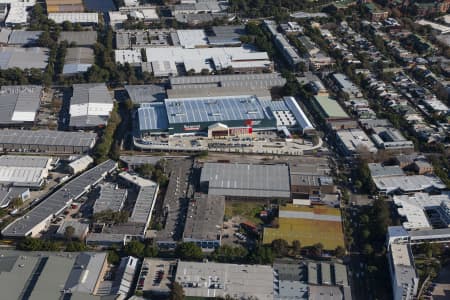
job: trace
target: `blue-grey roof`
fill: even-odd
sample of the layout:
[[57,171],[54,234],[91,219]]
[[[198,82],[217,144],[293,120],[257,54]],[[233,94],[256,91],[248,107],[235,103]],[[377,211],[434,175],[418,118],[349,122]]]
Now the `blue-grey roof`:
[[73,74],[87,72],[87,70],[93,65],[91,64],[84,64],[76,63],[74,64],[66,64],[64,65],[62,73],[65,74]]
[[164,131],[168,129],[168,124],[167,113],[166,108],[164,103],[145,103],[147,104],[142,104],[138,111],[139,124],[139,128],[141,131],[150,130],[159,130]]
[[129,96],[133,103],[147,103],[157,101],[162,101],[166,98],[166,94],[164,86],[160,85],[152,84],[147,85],[125,85],[125,88]]
[[42,33],[42,31],[31,31],[17,30],[13,30],[10,35],[9,37],[8,44],[15,45],[27,45],[36,44],[39,38]]
[[267,117],[263,107],[258,99],[254,96],[235,96],[233,97],[212,97],[181,99],[166,99],[165,102],[169,124],[179,124],[207,122],[215,122],[239,120],[259,120]]

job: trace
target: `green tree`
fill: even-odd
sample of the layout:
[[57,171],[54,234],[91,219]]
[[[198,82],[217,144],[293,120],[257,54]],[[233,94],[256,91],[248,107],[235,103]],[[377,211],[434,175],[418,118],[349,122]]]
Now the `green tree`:
[[118,265],[120,261],[120,257],[116,251],[114,250],[109,250],[107,260],[108,258],[108,263],[115,265]]
[[86,250],[86,245],[81,242],[77,241],[70,241],[66,246],[65,251],[70,252],[81,252]]
[[294,256],[295,255],[300,255],[301,251],[301,245],[300,241],[296,240],[295,239],[292,243],[292,248]]
[[171,287],[170,295],[169,296],[169,300],[181,300],[185,299],[185,296],[183,288],[178,282],[174,281]]
[[322,256],[323,246],[321,243],[317,243],[312,246],[311,246],[310,250],[310,254],[315,257],[320,257]]
[[132,256],[140,258],[144,256],[144,252],[145,246],[144,244],[136,240],[133,240],[131,241],[125,245],[124,249],[124,253],[128,256]]
[[289,245],[287,241],[282,239],[274,239],[271,244],[274,254],[280,257],[285,256],[288,254],[288,249]]
[[15,209],[20,208],[23,204],[23,200],[19,197],[15,197],[11,202],[11,207]]
[[337,248],[336,246],[335,252],[335,256],[339,258],[340,258],[344,257],[346,252],[344,248],[342,246],[338,246]]
[[151,164],[143,164],[135,169],[136,172],[142,177],[147,178],[151,178],[155,169],[155,167]]
[[156,257],[158,254],[158,248],[152,245],[148,244],[145,247],[144,251],[143,253],[144,257]]
[[188,242],[188,243],[179,243],[175,250],[175,253],[177,257],[183,260],[201,260],[203,257],[202,249],[199,246],[192,242]]
[[72,226],[67,226],[65,229],[64,234],[65,238],[69,241],[71,241],[75,233],[75,228]]
[[364,244],[362,252],[363,252],[363,254],[368,256],[372,254],[374,252],[373,247],[369,244]]

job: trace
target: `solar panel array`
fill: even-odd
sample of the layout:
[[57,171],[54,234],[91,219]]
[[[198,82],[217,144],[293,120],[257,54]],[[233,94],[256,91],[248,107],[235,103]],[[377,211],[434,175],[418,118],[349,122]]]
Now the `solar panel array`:
[[169,126],[168,125],[167,112],[164,103],[153,103],[149,104],[142,104],[138,110],[139,124],[139,128],[141,131],[150,130],[167,130]]
[[179,85],[192,84],[224,82],[235,81],[248,82],[255,83],[262,80],[273,80],[274,82],[278,82],[278,80],[283,80],[285,83],[285,79],[278,73],[264,73],[260,74],[242,74],[220,75],[198,76],[194,76],[174,77],[170,78],[170,84],[172,88],[176,88],[173,86]]
[[158,190],[158,185],[156,184],[153,186],[146,186],[140,187],[139,193],[134,206],[133,211],[129,219],[130,222],[147,224],[150,219],[154,204],[155,197]]
[[53,215],[56,215],[62,212],[73,199],[76,199],[83,195],[92,185],[94,185],[104,177],[106,173],[110,172],[115,169],[117,165],[115,161],[107,160],[77,177],[65,185],[45,199],[37,206],[29,212],[9,225],[2,231],[2,235],[7,236],[25,236],[37,226]]
[[170,124],[182,124],[208,122],[214,122],[240,120],[259,120],[264,119],[266,115],[262,106],[258,99],[254,96],[238,96],[234,97],[220,97],[203,98],[181,99],[167,99],[165,100],[168,119]]

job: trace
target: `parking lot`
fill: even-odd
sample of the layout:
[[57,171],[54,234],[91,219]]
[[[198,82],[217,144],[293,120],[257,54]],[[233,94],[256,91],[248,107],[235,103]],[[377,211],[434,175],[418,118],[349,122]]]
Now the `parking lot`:
[[176,265],[176,261],[171,260],[155,259],[144,259],[141,271],[138,280],[136,290],[141,291],[146,294],[162,294],[170,292],[170,286],[171,280],[174,275]]
[[249,237],[244,231],[240,229],[240,224],[246,220],[238,216],[237,216],[230,219],[223,224],[222,237],[222,244],[229,245],[245,245],[253,243],[254,241],[253,237]]

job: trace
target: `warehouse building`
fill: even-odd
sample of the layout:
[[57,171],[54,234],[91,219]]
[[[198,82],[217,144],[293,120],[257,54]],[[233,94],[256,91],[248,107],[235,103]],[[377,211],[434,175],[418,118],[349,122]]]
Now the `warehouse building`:
[[39,156],[28,156],[4,155],[0,157],[0,184],[5,185],[10,185],[20,187],[25,187],[33,189],[39,189],[44,184],[45,180],[48,176],[48,173],[52,166],[53,159],[51,157]]
[[100,185],[99,197],[97,198],[93,207],[93,212],[94,214],[110,210],[114,212],[118,212],[122,210],[124,204],[127,197],[127,190],[118,188],[116,185],[109,183],[104,184]]
[[97,136],[95,133],[83,132],[68,132],[44,130],[23,130],[5,129],[0,131],[0,151],[21,152],[34,152],[57,153],[84,153],[89,151],[94,147]]
[[332,99],[327,96],[322,95],[314,96],[312,103],[314,108],[319,115],[322,120],[333,130],[349,128],[357,128],[357,123],[350,118],[350,117],[343,109],[337,101]]
[[389,269],[391,276],[391,283],[393,290],[393,300],[410,299],[414,299],[418,291],[419,282],[419,278],[415,270],[412,251],[408,244],[400,244],[394,243],[389,246],[388,257]]
[[337,141],[337,145],[342,154],[348,157],[355,157],[361,154],[373,153],[377,153],[378,149],[377,149],[372,141],[367,135],[364,131],[358,128],[354,128],[352,129],[343,129],[336,132]]
[[205,163],[201,172],[200,187],[210,195],[221,196],[225,196],[226,200],[251,200],[290,199],[289,169],[287,165],[262,165],[242,164],[220,163]]
[[155,77],[162,77],[172,75],[178,75],[178,69],[184,69],[185,72],[192,70],[196,73],[200,73],[204,70],[208,70],[208,72],[225,70],[230,68],[236,73],[250,73],[268,71],[273,71],[273,64],[270,60],[266,52],[258,52],[249,48],[239,47],[204,48],[188,49],[181,47],[158,47],[154,48],[146,48],[146,56],[151,65]]
[[48,14],[48,18],[58,24],[61,24],[67,21],[71,23],[79,23],[83,25],[89,25],[98,24],[99,20],[98,15],[98,13],[76,12],[67,12],[62,13],[50,13]]
[[8,26],[13,27],[17,25],[26,25],[27,23],[29,14],[27,10],[28,9],[28,5],[26,3],[22,2],[11,2],[9,5],[9,11],[7,16],[5,20],[5,25]]
[[368,165],[372,179],[379,192],[383,194],[407,194],[426,191],[436,191],[443,190],[447,187],[436,175],[407,175],[397,166],[384,166],[378,163],[369,163]]
[[253,96],[239,96],[234,97],[217,97],[201,98],[179,99],[166,99],[163,104],[152,103],[147,106],[141,107],[138,111],[141,135],[148,133],[162,131],[166,125],[168,127],[164,130],[172,134],[192,134],[200,132],[208,132],[208,136],[224,136],[242,134],[251,134],[253,128],[276,129],[276,123],[274,119],[270,119],[259,99]]
[[19,86],[2,86],[0,90],[0,126],[6,126],[10,127],[11,125],[23,127],[25,125],[32,125],[36,118],[37,111],[39,110],[42,93],[42,87],[31,85],[23,85]]
[[85,155],[69,163],[68,166],[69,170],[71,174],[76,174],[80,173],[84,171],[94,162],[93,158],[88,155]]
[[120,64],[124,65],[127,63],[134,67],[139,66],[140,66],[143,61],[142,58],[141,50],[139,49],[125,49],[123,50],[114,50],[115,56],[115,60],[116,64]]
[[193,242],[206,251],[212,251],[221,245],[221,230],[223,222],[225,209],[225,196],[220,196],[197,193],[194,198],[190,200],[183,235],[183,242]]
[[241,25],[229,25],[225,26],[212,26],[212,35],[208,37],[209,45],[214,46],[237,46],[241,45],[240,37],[246,34],[245,26]]
[[13,30],[9,36],[8,44],[11,45],[27,46],[31,46],[36,45],[42,32],[43,31],[33,31],[17,30]]
[[76,252],[72,253],[52,252],[30,252],[6,250],[0,250],[0,285],[3,299],[19,299],[23,298],[32,299],[81,299],[100,300],[105,298],[105,291],[100,288],[105,284],[108,285],[108,281],[105,281],[105,277],[108,267],[107,252]]
[[94,53],[93,49],[89,48],[79,47],[69,48],[68,47],[64,62],[62,74],[66,76],[69,75],[73,75],[86,72],[91,67],[95,60]]
[[163,85],[150,84],[148,85],[124,85],[125,89],[131,101],[135,104],[139,104],[153,102],[161,102],[168,97],[166,97],[166,91]]
[[10,186],[0,185],[0,208],[6,208],[10,205],[11,201],[17,198],[22,199],[20,200],[24,201],[30,198],[30,192],[29,188],[24,187],[20,187]]
[[48,48],[31,47],[33,48],[9,47],[2,47],[0,50],[0,69],[4,70],[12,68],[18,68],[22,70],[34,68],[42,70],[46,68],[48,61]]
[[62,222],[62,223],[58,228],[55,234],[55,237],[61,239],[67,239],[67,228],[71,227],[74,229],[73,234],[69,237],[72,239],[77,239],[80,241],[84,240],[88,233],[89,229],[89,224],[87,223],[82,223],[76,220],[66,220]]
[[78,47],[90,47],[95,46],[93,45],[97,43],[97,32],[95,31],[61,31],[58,40],[59,43],[63,42],[61,41],[66,41],[70,46],[70,44],[74,44]]
[[170,46],[174,44],[179,45],[174,38],[177,38],[175,33],[173,30],[161,29],[135,30],[120,30],[116,31],[116,49],[139,49],[149,47],[166,47]]
[[392,197],[397,210],[397,212],[401,218],[403,228],[407,230],[418,230],[438,228],[442,227],[447,228],[450,224],[450,194],[446,193],[435,195],[431,195],[427,193],[416,193],[408,195],[396,195]]
[[211,298],[224,297],[229,294],[238,299],[251,298],[262,300],[274,299],[274,292],[273,288],[274,276],[272,266],[228,264],[209,262],[189,262],[179,261],[174,281],[178,282],[183,288],[186,297],[205,298]]
[[158,102],[142,104],[138,111],[139,129],[141,137],[166,133],[171,135],[204,134],[210,138],[215,137],[252,135],[253,131],[283,131],[290,137],[289,129],[306,133],[314,130],[313,126],[293,97],[286,97],[281,101],[262,100],[254,96],[230,96],[226,97],[207,97],[176,99],[167,99],[163,102]]
[[149,180],[124,172],[119,174],[120,178],[127,182],[137,190],[138,194],[131,214],[128,221],[135,224],[142,224],[143,228],[141,234],[144,235],[150,223],[157,196],[159,191],[159,185],[153,181]]
[[92,128],[106,125],[110,114],[113,109],[114,101],[109,91],[104,83],[89,83],[85,84],[73,84],[73,95],[70,101],[70,122],[69,126],[73,128]]
[[187,98],[213,96],[234,96],[250,94],[262,98],[271,98],[271,90],[283,87],[286,83],[286,79],[279,73],[262,73],[260,74],[242,74],[220,75],[194,76],[170,77],[170,89],[167,89],[168,98]]
[[107,160],[77,177],[73,179],[46,198],[37,206],[23,216],[15,220],[7,226],[1,232],[3,236],[10,237],[21,238],[29,236],[34,237],[39,236],[39,234],[49,226],[52,219],[63,212],[74,200],[76,200],[86,193],[94,186],[102,180],[110,173],[116,169],[117,163],[111,160]]

